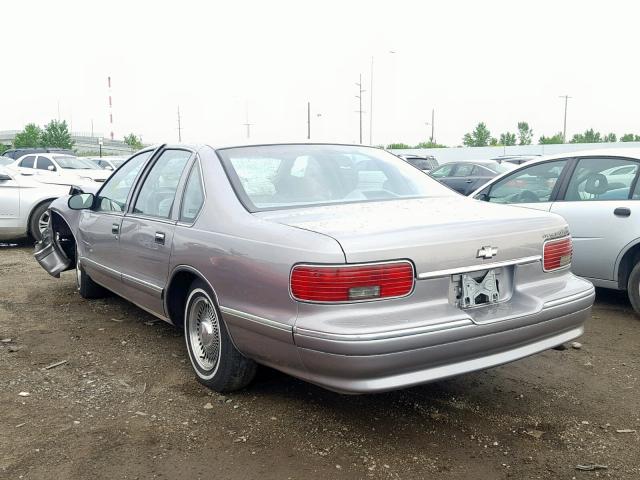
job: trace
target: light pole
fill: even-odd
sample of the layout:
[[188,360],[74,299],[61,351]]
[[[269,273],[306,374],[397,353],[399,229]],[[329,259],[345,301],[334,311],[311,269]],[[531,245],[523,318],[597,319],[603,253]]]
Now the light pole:
[[559,98],[564,98],[565,100],[564,116],[563,137],[563,143],[566,143],[566,134],[567,114],[567,109],[568,99],[573,97],[571,97],[567,95],[561,95],[563,96],[559,96]]

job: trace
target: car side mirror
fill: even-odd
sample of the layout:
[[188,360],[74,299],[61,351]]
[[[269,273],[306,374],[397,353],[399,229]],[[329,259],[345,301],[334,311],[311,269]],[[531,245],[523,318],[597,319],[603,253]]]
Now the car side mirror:
[[79,210],[88,209],[92,207],[94,203],[95,199],[94,194],[90,193],[82,193],[71,196],[68,200],[68,205],[70,209],[75,210]]
[[56,170],[55,166],[51,165],[50,164],[47,168],[48,171],[56,171]]
[[106,169],[112,171],[115,169],[110,165],[106,165],[105,168]]
[[8,181],[12,180],[12,177],[8,176],[10,175],[0,173],[0,181]]

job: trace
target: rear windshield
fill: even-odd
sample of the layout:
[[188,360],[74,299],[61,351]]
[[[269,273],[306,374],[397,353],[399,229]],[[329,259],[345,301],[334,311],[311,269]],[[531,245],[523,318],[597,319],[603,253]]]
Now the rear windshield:
[[217,150],[238,197],[249,211],[272,210],[305,206],[454,195],[450,190],[390,153],[369,147],[325,145],[276,145],[272,146],[244,147]]
[[57,162],[60,167],[64,169],[99,169],[99,167],[90,160],[66,155],[53,155],[53,159]]

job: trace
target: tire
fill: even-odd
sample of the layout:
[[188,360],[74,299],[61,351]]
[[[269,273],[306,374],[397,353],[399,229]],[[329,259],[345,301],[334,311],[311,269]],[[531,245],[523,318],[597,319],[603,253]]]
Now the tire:
[[77,289],[81,297],[85,299],[93,299],[102,298],[107,295],[107,290],[103,287],[93,281],[85,271],[80,262],[80,256],[78,251],[76,249],[76,281]]
[[637,262],[630,274],[627,286],[627,293],[631,304],[637,315],[640,315],[640,262]]
[[184,324],[184,332],[188,355],[199,382],[211,389],[221,393],[242,389],[250,383],[256,374],[256,363],[242,355],[234,346],[220,312],[209,287],[201,280],[195,280],[191,286],[185,303]]
[[29,220],[29,233],[33,239],[37,242],[41,241],[43,236],[42,232],[42,228],[46,228],[48,224],[49,218],[49,214],[48,209],[51,201],[47,201],[37,206],[31,213]]

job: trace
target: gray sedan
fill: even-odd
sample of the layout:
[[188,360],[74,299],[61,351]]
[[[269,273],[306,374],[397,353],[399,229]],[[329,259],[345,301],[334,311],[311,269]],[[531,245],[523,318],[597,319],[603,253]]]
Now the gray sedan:
[[58,200],[51,205],[50,225],[44,240],[36,246],[35,258],[53,276],[75,268],[79,294],[90,299],[111,291],[184,330],[187,351],[198,380],[213,389],[224,392],[247,386],[260,363],[341,393],[378,392],[411,386],[510,362],[580,337],[594,298],[594,286],[570,273],[572,242],[564,219],[545,212],[487,204],[459,196],[393,155],[379,149],[350,145],[289,144],[221,148],[165,145],[135,154],[109,178],[96,194],[81,194]]
[[568,222],[574,241],[574,260],[572,266],[574,273],[587,278],[598,287],[620,290],[626,290],[634,310],[640,314],[640,223],[636,217],[640,212],[640,150],[631,149],[604,149],[555,155],[528,162],[517,169],[499,177],[483,186],[473,194],[475,198],[493,203],[508,203],[559,214]]

